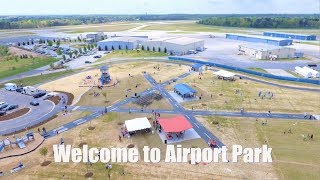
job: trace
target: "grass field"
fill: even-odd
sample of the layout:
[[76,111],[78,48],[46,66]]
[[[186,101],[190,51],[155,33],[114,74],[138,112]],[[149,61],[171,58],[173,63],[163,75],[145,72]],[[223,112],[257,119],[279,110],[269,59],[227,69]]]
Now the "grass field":
[[[263,143],[274,149],[272,151],[273,161],[272,165],[277,174],[279,179],[317,179],[317,175],[320,170],[320,157],[318,151],[320,147],[319,138],[312,140],[305,140],[304,142],[302,135],[312,134],[316,137],[320,137],[320,134],[318,130],[320,126],[319,122],[309,121],[299,121],[272,119],[262,119],[246,118],[220,117],[212,117],[208,118],[203,118],[202,122],[204,122],[205,126],[216,133],[227,145],[237,144],[246,145],[249,147],[261,146]],[[221,125],[218,131],[215,125],[211,122],[217,122]],[[284,134],[284,130],[288,132],[290,128],[292,133]],[[261,123],[267,121],[267,126],[262,126]],[[257,142],[253,144],[252,142]]]
[[265,69],[259,68],[247,68],[250,70],[258,71],[259,72],[268,73]]
[[[273,112],[303,113],[305,112],[310,113],[316,113],[320,111],[320,94],[316,92],[310,92],[295,90],[273,86],[242,79],[237,79],[236,81],[232,82],[220,80],[213,76],[211,71],[206,71],[201,80],[196,73],[179,81],[189,84],[198,91],[197,95],[199,96],[203,95],[201,100],[184,103],[184,106],[190,109],[193,107],[196,109],[225,110],[240,111],[241,107],[244,107],[246,111],[255,111],[266,112],[269,110]],[[274,94],[273,100],[268,98],[262,99],[258,97],[259,91],[266,92],[273,92]],[[234,92],[238,89],[241,92],[237,94]],[[167,89],[174,89],[171,87],[167,87]]]
[[56,30],[59,31],[70,33],[78,33],[95,32],[101,31],[104,32],[113,32],[124,31],[140,26],[137,24],[100,24],[102,25],[97,24],[97,25],[79,26],[75,26],[75,28],[63,28]]
[[9,60],[0,60],[0,79],[3,78],[14,75],[31,70],[50,64],[55,62],[59,60],[55,58],[47,58],[35,57],[33,58],[23,59],[19,59],[19,57],[16,61],[15,59]]
[[316,29],[268,29],[246,28],[230,27],[218,26],[214,26],[198,24],[195,22],[178,21],[174,23],[168,22],[169,23],[155,24],[148,24],[148,26],[141,29],[142,30],[149,30],[170,31],[177,31],[177,34],[179,31],[202,32],[208,32],[227,33],[237,33],[262,34],[259,32],[268,31],[275,31],[292,33],[313,34],[319,34],[318,30]]
[[169,56],[166,53],[160,52],[145,51],[131,50],[116,50],[104,56],[98,60],[97,60],[98,62],[101,61],[112,58],[131,58],[142,57],[140,58],[149,57],[156,57]]
[[[40,75],[29,77],[18,79],[10,81],[11,83],[15,83],[19,85],[22,84],[26,86],[31,86],[39,84],[53,80],[57,79],[63,76],[71,74],[75,72],[71,70],[66,70],[68,71],[64,71],[53,73]],[[0,87],[4,87],[4,84],[0,84]]]

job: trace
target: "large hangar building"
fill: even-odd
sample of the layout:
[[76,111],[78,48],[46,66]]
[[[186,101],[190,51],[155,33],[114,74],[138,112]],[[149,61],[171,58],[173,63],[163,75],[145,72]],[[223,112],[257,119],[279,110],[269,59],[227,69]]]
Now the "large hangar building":
[[226,34],[226,38],[229,39],[244,41],[248,42],[259,43],[263,43],[271,45],[279,46],[283,46],[292,45],[293,40],[289,39],[280,38],[264,36],[247,35],[245,34]]
[[175,55],[183,55],[188,54],[191,52],[199,51],[203,51],[204,49],[204,40],[194,38],[184,37],[173,37],[171,38],[163,38],[150,40],[143,43],[145,50],[150,49],[148,50],[152,50],[164,52]]
[[98,42],[97,45],[99,49],[108,51],[109,50],[131,50],[139,48],[143,42],[147,40],[147,38],[131,37],[114,37],[104,40]]
[[266,36],[275,37],[284,38],[300,40],[316,40],[316,35],[312,35],[300,34],[289,33],[281,32],[263,32],[263,35]]

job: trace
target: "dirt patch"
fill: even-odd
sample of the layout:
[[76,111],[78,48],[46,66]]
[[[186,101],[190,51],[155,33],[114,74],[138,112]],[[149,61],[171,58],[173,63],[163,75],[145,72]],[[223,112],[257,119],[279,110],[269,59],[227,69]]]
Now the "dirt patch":
[[87,145],[87,143],[86,142],[82,142],[77,146],[82,147],[85,145]]
[[52,163],[51,162],[51,161],[45,161],[41,163],[41,166],[47,166]]
[[89,172],[84,175],[85,178],[89,178],[93,176],[93,173],[91,172]]
[[30,109],[31,108],[22,108],[24,109],[20,109],[11,113],[7,114],[3,116],[0,116],[0,121],[4,121],[19,117],[24,115],[28,113]]
[[91,126],[87,128],[89,129],[87,130],[91,130],[90,131],[95,129],[95,127]]
[[56,106],[60,101],[62,99],[58,96],[56,96],[48,98],[48,100],[52,101]]
[[68,100],[67,105],[71,105],[74,99],[74,95],[72,93],[60,91],[56,91],[56,92],[65,94],[66,96],[67,94]]
[[22,49],[23,48],[13,47],[9,47],[9,53],[12,55],[18,56],[22,55],[26,55],[36,57],[46,57],[41,55],[40,55],[36,53]]
[[130,144],[126,147],[129,148],[134,148],[136,146],[134,144]]

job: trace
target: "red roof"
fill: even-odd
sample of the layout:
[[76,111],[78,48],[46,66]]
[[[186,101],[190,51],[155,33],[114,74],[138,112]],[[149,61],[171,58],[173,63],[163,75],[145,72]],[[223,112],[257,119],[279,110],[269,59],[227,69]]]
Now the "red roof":
[[184,116],[175,116],[177,117],[167,118],[159,118],[158,121],[161,126],[163,130],[163,131],[168,132],[176,133],[184,131],[192,128],[193,127],[189,122]]

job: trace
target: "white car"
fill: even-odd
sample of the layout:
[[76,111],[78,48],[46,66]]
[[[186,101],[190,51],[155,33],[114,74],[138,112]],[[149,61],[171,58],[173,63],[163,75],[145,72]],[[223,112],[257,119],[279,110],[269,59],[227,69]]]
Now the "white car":
[[48,93],[50,94],[46,94],[43,98],[43,100],[47,100],[49,98],[54,97],[54,94],[52,93]]

